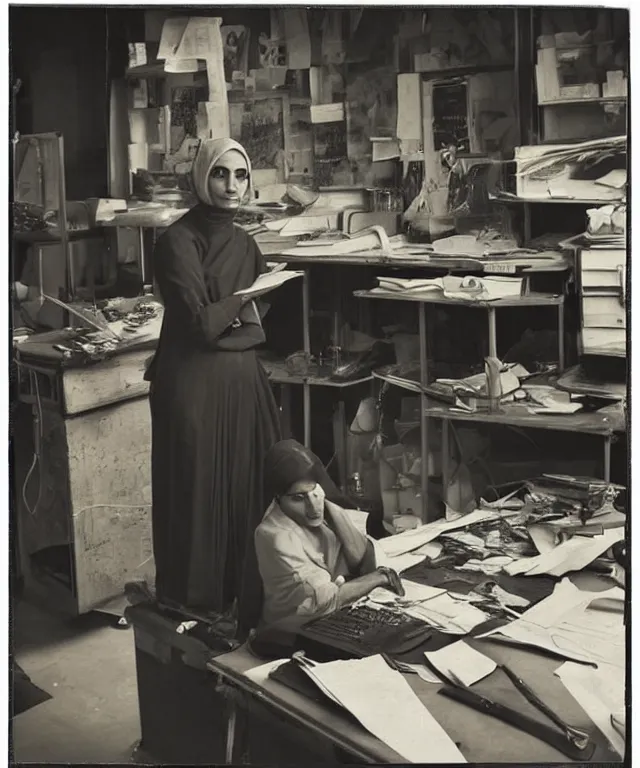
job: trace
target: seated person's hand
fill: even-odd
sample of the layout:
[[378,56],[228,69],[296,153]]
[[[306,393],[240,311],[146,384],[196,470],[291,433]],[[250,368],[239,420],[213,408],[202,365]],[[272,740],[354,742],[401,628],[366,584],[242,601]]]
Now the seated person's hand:
[[382,566],[377,569],[377,571],[386,577],[386,582],[383,586],[398,595],[403,597],[405,594],[405,590],[403,586],[399,575],[395,570],[387,567]]

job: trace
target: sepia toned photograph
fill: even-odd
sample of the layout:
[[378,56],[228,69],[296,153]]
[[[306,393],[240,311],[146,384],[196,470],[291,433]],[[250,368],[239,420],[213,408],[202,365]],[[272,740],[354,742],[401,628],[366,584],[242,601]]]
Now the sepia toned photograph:
[[9,76],[9,436],[9,760],[11,765],[581,765],[631,766],[631,428],[630,8],[619,5],[514,5],[30,4],[8,4]]

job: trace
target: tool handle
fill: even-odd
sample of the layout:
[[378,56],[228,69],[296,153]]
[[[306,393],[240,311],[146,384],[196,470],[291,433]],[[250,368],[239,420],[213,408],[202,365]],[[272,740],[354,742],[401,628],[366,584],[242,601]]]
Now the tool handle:
[[506,665],[498,665],[502,669],[514,685],[531,704],[539,709],[544,714],[561,728],[565,729],[569,726],[543,701],[542,701],[532,689]]
[[469,706],[477,710],[509,724],[548,744],[571,759],[579,761],[585,761],[590,759],[595,749],[595,745],[591,741],[584,750],[579,750],[562,734],[544,724],[532,719],[525,715],[496,702],[490,700],[467,689],[445,686],[440,689],[439,693]]

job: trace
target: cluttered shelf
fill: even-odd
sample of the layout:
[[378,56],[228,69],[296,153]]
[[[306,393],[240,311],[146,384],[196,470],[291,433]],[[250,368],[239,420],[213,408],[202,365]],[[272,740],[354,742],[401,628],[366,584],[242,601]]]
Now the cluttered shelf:
[[621,198],[602,200],[596,199],[581,199],[568,196],[564,197],[557,196],[551,197],[523,197],[505,192],[499,193],[490,193],[490,200],[495,202],[510,203],[537,204],[568,204],[596,206],[602,206],[614,204],[618,204],[624,202]]
[[[281,245],[269,243],[264,245],[259,243],[261,250],[270,260],[286,263],[310,263],[355,266],[375,266],[395,268],[423,268],[441,270],[452,272],[466,272],[503,273],[509,270],[497,261],[487,263],[472,256],[447,256],[434,253],[412,258],[407,256],[389,255],[373,251],[331,256],[311,256],[283,254]],[[539,272],[562,272],[571,268],[570,260],[558,253],[557,258],[537,264],[535,259],[519,258],[509,259],[508,269],[520,269],[525,274]]]
[[588,103],[604,104],[609,103],[627,103],[627,96],[603,96],[601,97],[571,98],[564,98],[548,100],[538,101],[538,106],[572,105],[578,105]]
[[427,416],[449,420],[537,428],[549,430],[586,433],[606,436],[626,431],[626,420],[623,408],[620,404],[612,404],[594,412],[555,414],[531,413],[526,405],[514,403],[500,406],[500,410],[496,412],[480,411],[470,412],[441,405],[431,405],[426,410]]
[[270,381],[279,384],[308,384],[312,386],[316,386],[340,388],[344,388],[353,386],[371,381],[373,377],[370,375],[347,381],[342,381],[331,378],[332,374],[329,369],[325,374],[306,375],[302,375],[290,373],[286,366],[286,362],[282,360],[274,360],[260,356],[260,360],[268,375]]
[[[166,62],[163,60],[157,60],[146,64],[127,68],[125,75],[128,78],[159,77],[165,77],[174,73],[165,69]],[[206,62],[203,60],[197,60],[197,72],[206,72]]]
[[564,302],[564,296],[540,293],[487,300],[470,298],[450,298],[445,296],[426,293],[416,295],[411,293],[400,291],[396,292],[373,289],[368,291],[362,290],[354,291],[354,296],[364,298],[411,301],[420,303],[465,306],[478,308],[521,307],[544,306],[562,306]]
[[[13,231],[12,236],[16,241],[30,244],[47,243],[56,243],[62,241],[62,236],[59,230],[37,230],[33,231]],[[66,233],[69,240],[79,240],[85,237],[91,237],[99,234],[99,230],[92,228],[88,229],[75,230],[71,229]]]

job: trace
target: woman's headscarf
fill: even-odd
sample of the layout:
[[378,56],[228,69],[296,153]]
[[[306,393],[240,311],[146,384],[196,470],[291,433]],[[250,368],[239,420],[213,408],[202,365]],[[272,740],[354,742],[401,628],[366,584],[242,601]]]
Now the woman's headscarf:
[[247,164],[249,183],[247,192],[250,200],[252,198],[251,161],[244,147],[233,139],[225,138],[221,139],[210,139],[202,141],[192,167],[192,178],[194,189],[199,200],[206,205],[215,206],[210,196],[208,180],[212,170],[223,154],[231,150],[235,150],[242,154]]
[[327,498],[337,504],[344,506],[349,504],[348,500],[342,495],[320,460],[314,453],[293,439],[277,442],[267,453],[264,464],[264,473],[268,498],[274,498],[287,492],[291,485],[302,480],[311,480],[321,485]]

